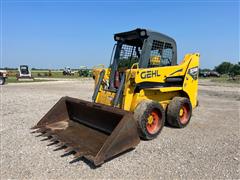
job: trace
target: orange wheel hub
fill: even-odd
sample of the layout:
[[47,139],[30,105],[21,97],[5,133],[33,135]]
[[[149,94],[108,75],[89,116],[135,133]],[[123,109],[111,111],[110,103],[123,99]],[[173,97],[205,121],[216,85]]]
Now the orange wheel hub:
[[148,133],[153,134],[154,134],[160,129],[161,125],[161,123],[160,122],[162,117],[158,115],[160,114],[158,112],[157,110],[153,110],[149,115],[149,117],[148,117],[146,126]]
[[180,109],[179,113],[180,121],[182,124],[186,124],[189,120],[190,116],[190,109],[188,105],[186,104],[184,104]]

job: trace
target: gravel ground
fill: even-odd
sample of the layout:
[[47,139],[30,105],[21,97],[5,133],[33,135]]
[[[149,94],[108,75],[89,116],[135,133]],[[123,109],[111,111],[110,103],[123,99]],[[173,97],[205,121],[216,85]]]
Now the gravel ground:
[[189,178],[194,179],[217,178],[230,178],[239,179],[239,162],[240,158],[239,147],[240,141],[239,137],[240,103],[240,86],[236,85],[227,85],[212,83],[205,81],[200,81],[199,92],[199,96],[200,106],[193,112],[193,116],[190,123],[187,128],[181,129],[176,129],[168,127],[164,127],[163,131],[157,139],[150,141],[141,141],[137,148],[110,161],[95,169],[87,163],[81,160],[71,163],[73,156],[60,157],[64,154],[64,150],[54,151],[57,146],[46,146],[51,142],[47,141],[43,141],[44,137],[35,137],[36,135],[30,133],[30,128],[37,123],[40,119],[61,97],[66,95],[87,100],[91,99],[93,88],[93,81],[55,81],[49,82],[10,84],[1,87],[1,126],[0,130],[1,142],[1,179],[54,179],[58,178],[63,179],[74,179],[116,178],[130,179]]

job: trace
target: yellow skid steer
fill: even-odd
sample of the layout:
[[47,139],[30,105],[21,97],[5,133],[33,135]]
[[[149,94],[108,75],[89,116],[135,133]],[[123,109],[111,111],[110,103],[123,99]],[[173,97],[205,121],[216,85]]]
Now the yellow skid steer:
[[174,127],[183,128],[189,123],[193,110],[197,105],[199,53],[187,54],[179,65],[177,65],[177,49],[175,40],[163,34],[145,29],[139,28],[128,32],[118,33],[114,35],[115,44],[113,50],[109,68],[98,68],[94,70],[93,75],[95,82],[95,87],[91,102],[69,97],[62,97],[56,104],[32,129],[38,129],[34,132],[39,132],[66,147],[66,151],[70,152],[74,152],[75,157],[83,157],[91,161],[97,166],[112,158],[137,146],[141,139],[150,140],[157,137],[166,123]]

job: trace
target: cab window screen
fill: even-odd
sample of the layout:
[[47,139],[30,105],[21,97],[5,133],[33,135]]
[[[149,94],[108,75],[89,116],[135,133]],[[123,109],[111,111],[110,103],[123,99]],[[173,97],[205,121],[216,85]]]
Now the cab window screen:
[[130,68],[134,63],[138,62],[141,52],[141,51],[140,47],[134,46],[123,44],[121,48],[119,60],[119,66],[117,67],[122,68]]
[[150,55],[149,67],[170,66],[172,61],[173,55],[173,48],[171,44],[170,43],[166,43],[162,41],[153,40],[153,42]]

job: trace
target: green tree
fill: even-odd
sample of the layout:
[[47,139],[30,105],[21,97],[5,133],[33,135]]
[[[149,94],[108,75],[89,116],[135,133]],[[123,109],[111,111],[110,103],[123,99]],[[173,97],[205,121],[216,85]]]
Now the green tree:
[[240,64],[238,63],[239,64],[235,64],[230,68],[229,73],[232,77],[237,76],[235,75],[240,75]]
[[215,71],[216,71],[221,74],[229,74],[230,73],[230,69],[234,66],[232,63],[228,62],[224,62],[219,65],[215,67]]

